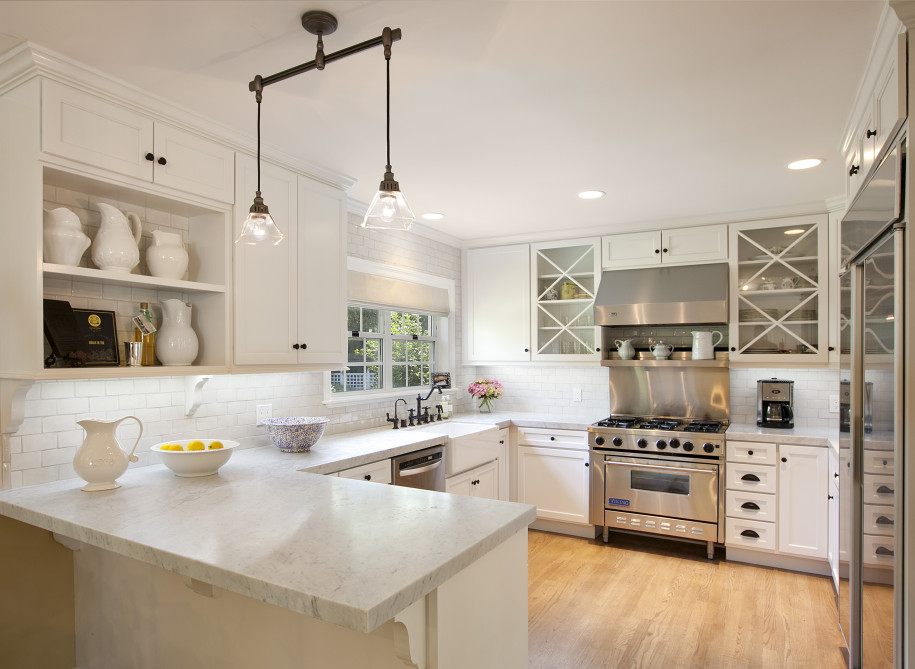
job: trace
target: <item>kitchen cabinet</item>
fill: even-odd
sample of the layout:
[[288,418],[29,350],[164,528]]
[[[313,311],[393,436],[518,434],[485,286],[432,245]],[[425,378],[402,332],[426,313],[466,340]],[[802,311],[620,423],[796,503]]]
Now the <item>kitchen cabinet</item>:
[[730,273],[731,279],[729,340],[731,345],[730,360],[742,362],[809,365],[828,362],[828,336],[827,297],[828,272],[826,215],[804,216],[730,225]]
[[385,484],[392,484],[392,468],[390,459],[383,460],[343,470],[337,473],[339,477]]
[[517,455],[518,469],[518,501],[537,506],[537,519],[579,524],[590,524],[589,512],[590,466],[586,432],[527,428],[519,428]]
[[111,172],[223,202],[234,203],[234,152],[231,148],[94,95],[55,81],[43,80],[42,85],[42,151]]
[[[338,368],[346,365],[346,276],[345,197],[342,191],[262,160],[261,169],[261,190],[275,220],[286,238],[279,246],[235,244],[235,363],[241,365],[315,365]],[[239,203],[252,199],[257,185],[257,165],[254,157],[238,154],[236,179]],[[234,236],[240,231],[248,210],[240,205],[236,210]]]
[[778,552],[815,558],[827,558],[828,514],[829,509],[828,448],[809,446],[779,444],[778,496],[779,511],[778,524]]
[[694,227],[603,236],[601,240],[602,252],[602,267],[609,270],[630,267],[644,267],[665,264],[690,264],[717,261],[726,261],[728,256],[728,234],[726,225],[711,225]]
[[[729,557],[746,561],[780,566],[776,563],[753,557],[754,553],[826,560],[830,509],[829,470],[828,458],[830,450],[826,447],[729,440],[725,443],[727,452],[725,543],[727,547],[736,549]],[[810,563],[801,561],[784,567],[817,571]],[[749,549],[750,553],[742,553],[743,549]]]
[[840,492],[839,483],[840,473],[838,452],[832,448],[829,448],[828,457],[828,465],[829,469],[828,480],[827,543],[827,561],[829,565],[831,577],[833,581],[835,592],[839,592],[839,566],[840,558],[839,535]]
[[499,461],[495,460],[470,470],[448,478],[445,483],[445,492],[459,494],[480,498],[491,499],[500,499],[500,488],[499,483],[500,473]]
[[530,359],[542,361],[586,361],[599,359],[599,328],[593,324],[593,304],[600,278],[600,245],[598,239],[579,239],[566,242],[532,244],[530,248],[531,260],[531,295],[533,299],[531,307],[531,340],[534,344]]
[[[45,81],[39,76],[2,94],[0,103],[0,192],[10,218],[19,224],[5,227],[0,257],[0,278],[5,286],[16,286],[16,290],[0,303],[0,317],[8,325],[0,352],[0,377],[15,379],[73,379],[105,377],[226,373],[229,368],[229,277],[231,270],[228,233],[232,207],[139,181],[128,182],[97,170],[77,170],[71,162],[45,151],[41,133],[46,129],[41,96]],[[193,365],[186,367],[115,367],[45,368],[46,347],[43,330],[42,298],[65,300],[75,307],[115,311],[118,342],[133,340],[131,318],[141,301],[149,302],[159,318],[158,301],[175,297],[193,305],[192,325],[199,339],[199,354]],[[179,234],[191,254],[186,279],[172,280],[146,275],[144,260],[132,274],[90,268],[88,250],[77,267],[42,263],[42,208],[68,207],[76,213],[91,238],[95,233],[98,220],[96,201],[113,204],[123,211],[138,212],[146,234],[140,244],[142,260],[152,226]]]
[[530,252],[527,244],[465,250],[463,258],[464,324],[464,357],[467,362],[505,361],[504,362],[530,361]]

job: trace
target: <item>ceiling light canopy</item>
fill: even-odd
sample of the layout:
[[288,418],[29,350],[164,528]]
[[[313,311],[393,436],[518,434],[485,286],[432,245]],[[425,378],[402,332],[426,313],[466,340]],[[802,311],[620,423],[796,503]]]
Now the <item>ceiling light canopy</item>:
[[323,70],[328,63],[377,46],[383,46],[386,65],[387,89],[386,119],[387,123],[387,166],[379,190],[372,202],[362,224],[364,228],[409,229],[415,217],[405,200],[393,175],[390,158],[390,60],[392,43],[401,39],[401,30],[385,27],[380,36],[327,55],[324,54],[323,36],[332,34],[336,30],[338,23],[336,18],[327,11],[308,11],[300,18],[304,29],[317,37],[317,49],[315,59],[267,77],[256,76],[249,84],[249,90],[255,93],[258,107],[257,124],[257,159],[258,183],[254,203],[235,243],[258,244],[267,241],[278,244],[285,238],[271,216],[260,191],[260,109],[263,87],[312,70]]
[[586,190],[578,193],[578,197],[581,199],[598,199],[604,196],[606,192],[598,190]]
[[430,212],[422,214],[422,218],[425,220],[435,221],[444,219],[445,215],[441,213],[435,212]]
[[788,169],[795,170],[802,170],[816,167],[822,163],[821,159],[811,158],[807,158],[792,162],[787,165]]

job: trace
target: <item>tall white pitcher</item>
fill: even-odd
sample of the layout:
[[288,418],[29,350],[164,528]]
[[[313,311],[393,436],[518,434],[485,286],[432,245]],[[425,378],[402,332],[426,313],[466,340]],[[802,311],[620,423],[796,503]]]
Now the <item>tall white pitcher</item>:
[[[122,272],[129,272],[139,264],[140,256],[138,247],[142,232],[142,225],[138,216],[131,212],[125,214],[113,206],[101,202],[96,205],[101,213],[100,227],[92,244],[91,259],[99,269]],[[133,224],[132,230],[128,220]]]
[[[714,351],[714,347],[723,340],[723,335],[718,331],[691,331],[693,339],[692,348],[692,360],[714,359],[715,355]],[[718,335],[717,340],[713,341],[713,335]]]

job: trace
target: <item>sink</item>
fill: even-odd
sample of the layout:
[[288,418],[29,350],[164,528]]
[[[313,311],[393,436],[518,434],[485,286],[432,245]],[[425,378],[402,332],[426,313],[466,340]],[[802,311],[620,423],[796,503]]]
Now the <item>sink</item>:
[[445,452],[446,477],[492,461],[500,456],[502,446],[499,442],[499,429],[491,425],[464,423],[439,422],[413,429],[414,431],[447,436],[448,442]]

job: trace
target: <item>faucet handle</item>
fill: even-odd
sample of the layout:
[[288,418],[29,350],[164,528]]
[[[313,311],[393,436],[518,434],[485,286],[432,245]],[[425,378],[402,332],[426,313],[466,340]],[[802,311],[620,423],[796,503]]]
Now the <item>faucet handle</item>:
[[409,422],[409,426],[414,426],[414,415],[416,410],[412,408],[409,408],[408,411],[409,419],[408,424]]
[[386,414],[386,422],[392,422],[393,424],[393,429],[397,429],[400,427],[398,423],[400,422],[396,417],[396,415],[393,419],[387,411]]

